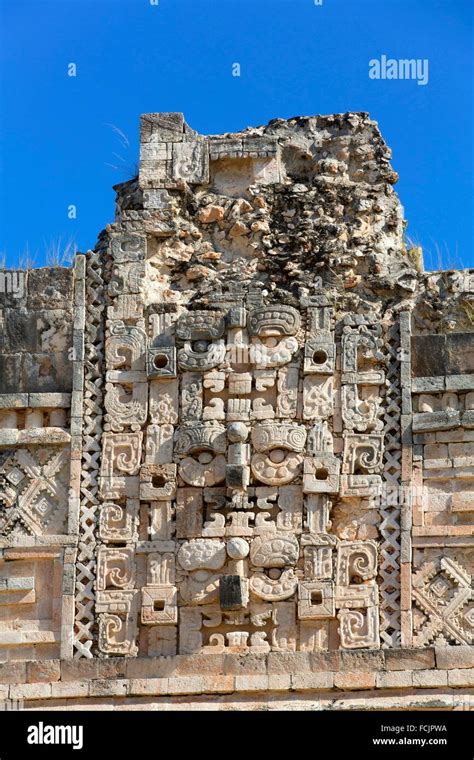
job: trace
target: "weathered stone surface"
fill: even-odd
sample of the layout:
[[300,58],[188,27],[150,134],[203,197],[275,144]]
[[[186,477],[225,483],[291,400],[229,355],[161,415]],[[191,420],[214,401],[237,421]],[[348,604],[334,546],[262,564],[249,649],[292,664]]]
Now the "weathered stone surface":
[[46,660],[48,661],[29,662],[27,668],[27,679],[28,683],[46,682],[46,683],[59,681],[61,677],[60,663],[59,660]]
[[89,678],[98,678],[98,660],[94,659],[83,659],[79,660],[67,660],[61,662],[61,681],[65,683],[68,682],[73,682]]
[[436,667],[442,669],[474,668],[474,646],[442,647],[440,646],[435,648],[436,660]]
[[299,673],[291,675],[291,682],[293,690],[304,690],[308,689],[312,690],[323,689],[332,689],[335,684],[336,675],[332,673]]
[[454,669],[448,670],[447,677],[449,686],[458,688],[463,687],[472,688],[474,685],[474,671],[471,669],[460,668],[462,669]]
[[51,694],[52,698],[61,698],[69,700],[84,698],[89,696],[90,684],[88,681],[74,681],[70,682],[66,681],[67,682],[52,683],[51,688]]
[[375,673],[367,671],[360,671],[352,672],[348,671],[346,672],[334,674],[334,684],[336,688],[347,690],[362,690],[371,689],[375,687],[376,676]]
[[29,308],[44,310],[56,309],[67,310],[73,301],[73,270],[62,267],[33,269],[28,272],[28,304]]
[[403,670],[386,673],[381,672],[376,674],[376,687],[381,689],[386,688],[390,689],[409,688],[413,687],[413,673],[409,670]]
[[27,682],[27,662],[2,662],[0,665],[0,684],[19,683]]
[[472,348],[472,335],[468,333],[455,333],[442,336],[438,334],[413,336],[412,340],[413,360],[413,371],[415,377],[459,375],[472,373],[474,369],[474,360]]
[[417,649],[412,651],[400,650],[384,651],[386,667],[390,671],[408,670],[436,668],[435,654],[433,649]]
[[253,676],[236,675],[235,678],[235,689],[242,692],[257,691],[264,691],[268,689],[269,680],[267,675]]
[[413,671],[413,685],[416,687],[420,687],[424,688],[438,686],[447,686],[448,678],[446,671],[424,670]]
[[377,652],[361,652],[353,651],[351,652],[341,651],[340,656],[340,669],[357,672],[358,671],[379,671],[383,669],[385,665],[385,656],[383,651]]
[[129,694],[133,696],[167,694],[169,693],[168,686],[168,678],[161,678],[145,677],[141,679],[133,679],[130,681]]
[[[364,112],[280,120],[236,134],[206,137],[192,131],[179,113],[142,115],[139,176],[117,186],[116,219],[101,233],[95,250],[77,256],[74,267],[0,273],[0,597],[2,612],[0,684],[30,705],[88,703],[121,709],[132,703],[166,705],[233,704],[234,693],[247,710],[266,699],[272,710],[305,702],[328,710],[374,705],[395,709],[452,706],[471,685],[473,635],[474,367],[471,272],[423,273],[419,250],[406,250],[402,209],[392,186],[397,178],[377,126]],[[296,701],[284,700],[284,691],[299,692]]]
[[256,675],[265,674],[267,671],[267,660],[265,655],[260,655],[249,653],[243,656],[227,654],[225,655],[224,666],[224,674],[241,675]]
[[51,697],[52,691],[52,685],[49,683],[32,683],[28,684],[22,684],[9,686],[9,698],[13,700],[34,700]]

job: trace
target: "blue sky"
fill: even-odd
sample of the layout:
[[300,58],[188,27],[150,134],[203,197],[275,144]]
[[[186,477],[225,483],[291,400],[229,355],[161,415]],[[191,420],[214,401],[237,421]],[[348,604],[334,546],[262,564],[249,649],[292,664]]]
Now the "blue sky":
[[[1,142],[0,251],[6,253],[8,266],[17,266],[28,254],[38,267],[46,262],[46,251],[72,240],[83,251],[94,246],[98,232],[114,218],[114,193],[110,186],[131,177],[138,160],[139,113],[155,111],[183,111],[190,126],[202,133],[218,133],[266,123],[270,118],[367,110],[380,126],[383,136],[393,151],[392,165],[401,177],[397,187],[408,222],[407,234],[424,248],[426,269],[474,266],[473,15],[473,0],[323,0],[320,6],[313,0],[0,0],[0,138]],[[369,60],[382,57],[429,59],[429,81],[424,87],[413,80],[370,80]],[[242,76],[232,77],[232,64],[239,62]],[[76,63],[77,77],[67,76],[69,63]],[[76,205],[77,219],[68,219],[68,206]],[[125,145],[114,126],[126,135],[129,145]]]

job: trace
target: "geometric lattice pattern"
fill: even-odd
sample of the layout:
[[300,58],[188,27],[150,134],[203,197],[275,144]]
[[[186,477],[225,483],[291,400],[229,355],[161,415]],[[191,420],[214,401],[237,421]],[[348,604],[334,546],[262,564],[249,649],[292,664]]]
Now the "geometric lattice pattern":
[[384,462],[383,475],[386,498],[382,500],[380,511],[381,519],[379,529],[382,540],[380,547],[380,565],[379,569],[380,583],[380,633],[382,645],[392,647],[400,646],[401,624],[400,615],[400,523],[401,469],[401,398],[399,350],[399,328],[397,324],[389,327],[386,334],[387,366],[387,383],[384,410]]
[[86,277],[86,295],[88,307],[88,318],[86,322],[86,354],[84,364],[84,399],[82,468],[81,475],[81,494],[79,520],[79,539],[76,569],[76,609],[74,647],[76,657],[89,657],[93,656],[96,560],[95,553],[99,503],[98,492],[99,488],[98,479],[100,464],[102,424],[103,382],[102,368],[104,351],[104,328],[103,321],[105,305],[100,253],[92,253],[88,259]]

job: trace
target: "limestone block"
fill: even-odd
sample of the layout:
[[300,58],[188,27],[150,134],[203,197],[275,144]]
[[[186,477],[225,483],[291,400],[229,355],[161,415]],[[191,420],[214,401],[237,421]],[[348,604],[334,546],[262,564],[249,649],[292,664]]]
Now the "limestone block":
[[428,688],[436,686],[447,686],[448,682],[448,677],[446,672],[433,670],[415,670],[413,673],[413,683],[414,687]]
[[440,430],[449,430],[460,426],[460,412],[447,412],[418,413],[413,415],[413,432],[425,432]]
[[152,379],[176,377],[176,351],[174,347],[162,346],[164,347],[150,348],[147,351],[147,373],[149,378]]
[[320,453],[319,455],[304,459],[303,482],[303,492],[307,494],[316,493],[336,494],[339,490],[339,477],[341,464],[339,459],[332,454]]
[[321,690],[332,689],[335,685],[335,675],[332,673],[306,673],[291,675],[292,690],[314,690],[323,689]]
[[56,267],[52,268],[31,269],[28,274],[28,307],[34,309],[62,309],[67,310],[73,300],[73,273],[71,269],[64,267]]
[[365,690],[375,688],[376,673],[370,672],[356,671],[358,672],[352,672],[336,673],[334,676],[334,686],[339,689],[350,690]]
[[111,240],[111,250],[114,261],[120,264],[142,260],[146,258],[146,237],[142,235],[138,235],[124,234],[126,235],[113,236]]
[[178,113],[150,113],[141,115],[140,124],[140,144],[146,143],[179,142],[183,140],[184,126],[184,118],[182,114]]
[[145,464],[141,466],[140,473],[140,499],[146,501],[158,501],[163,500],[168,501],[174,499],[176,494],[176,476],[177,468],[176,464],[154,465]]
[[176,623],[178,619],[177,602],[177,589],[173,586],[148,585],[142,588],[141,620],[144,625],[168,625]]
[[206,184],[209,180],[209,150],[206,142],[202,141],[192,141],[173,144],[173,156],[172,175],[174,180],[184,180],[189,184]]
[[437,668],[444,670],[461,669],[474,667],[474,646],[462,646],[453,647],[439,646],[435,647],[436,664]]

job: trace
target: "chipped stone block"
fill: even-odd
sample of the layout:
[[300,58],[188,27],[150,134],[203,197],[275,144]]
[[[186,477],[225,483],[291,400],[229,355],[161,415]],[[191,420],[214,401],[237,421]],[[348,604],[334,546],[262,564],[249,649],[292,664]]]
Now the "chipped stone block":
[[28,394],[24,393],[8,393],[4,394],[0,394],[0,409],[9,409],[26,408],[28,405]]
[[220,580],[220,605],[222,610],[233,610],[240,609],[246,606],[248,601],[248,584],[246,580],[237,575],[223,575]]
[[206,184],[209,180],[209,150],[206,142],[202,141],[176,143],[173,147],[173,158],[172,175],[174,180],[184,180],[191,185]]
[[183,139],[184,127],[184,118],[182,113],[151,113],[142,115],[140,121],[140,143],[182,142]]
[[460,413],[452,411],[451,412],[445,411],[447,412],[438,412],[414,414],[412,426],[414,433],[435,431],[440,430],[449,430],[460,426]]
[[58,309],[67,310],[73,300],[73,270],[65,267],[51,267],[51,268],[31,269],[28,274],[28,307],[32,309],[44,310],[53,309]]

